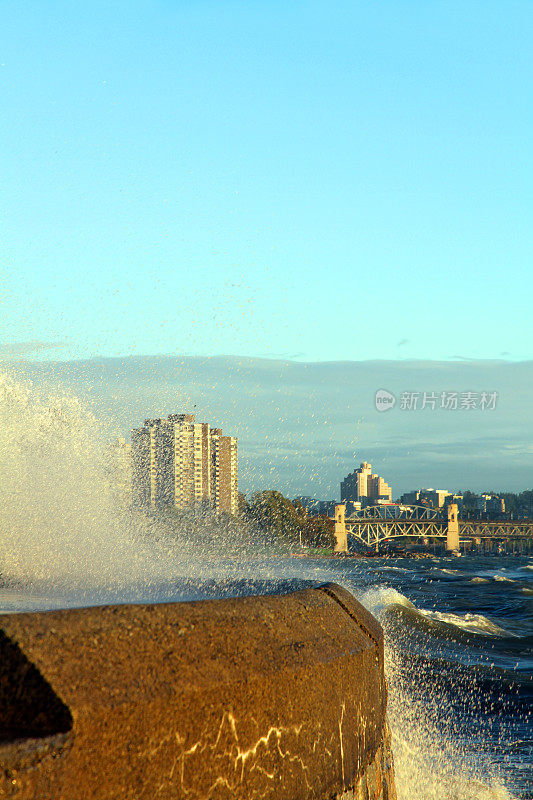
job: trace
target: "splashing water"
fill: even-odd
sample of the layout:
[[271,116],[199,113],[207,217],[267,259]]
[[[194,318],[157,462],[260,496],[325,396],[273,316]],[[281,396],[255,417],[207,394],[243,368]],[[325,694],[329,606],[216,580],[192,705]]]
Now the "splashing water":
[[113,454],[106,441],[104,427],[84,404],[66,392],[42,398],[29,387],[13,381],[5,375],[0,375],[0,506],[2,541],[0,568],[1,574],[17,580],[44,579],[73,584],[106,583],[139,577],[148,556],[146,549],[135,547],[129,528],[126,509],[120,505],[113,481]]
[[[170,538],[162,520],[130,509],[120,489],[126,476],[119,452],[111,447],[112,430],[97,419],[89,407],[64,390],[45,395],[0,374],[0,577],[17,588],[11,606],[4,595],[4,610],[86,604],[96,602],[159,600],[194,596],[191,586],[183,590],[184,580],[203,581],[203,595],[246,594],[272,589],[268,582],[300,585],[330,581],[342,583],[382,620],[386,634],[386,670],[389,687],[389,715],[392,731],[399,800],[508,800],[511,796],[495,776],[487,775],[486,764],[474,764],[449,711],[450,700],[436,681],[434,685],[403,657],[410,649],[411,623],[424,626],[425,636],[435,630],[476,631],[485,637],[498,635],[502,630],[484,617],[421,610],[393,587],[377,585],[375,568],[362,563],[303,559],[266,558],[264,549],[238,540],[231,530],[203,536],[201,549],[196,546],[202,523],[192,520]],[[401,579],[410,577],[410,566],[395,567],[389,563],[386,568]],[[393,607],[402,611],[391,627],[385,612]],[[182,587],[165,593],[160,589],[162,580]],[[41,601],[35,594],[28,602],[23,598],[36,587],[44,593]],[[151,596],[146,590],[151,584],[157,588]]]
[[[408,626],[398,625],[398,617],[389,617],[391,609],[425,617],[420,610],[402,594],[393,588],[380,586],[367,590],[358,599],[381,620],[385,634],[385,669],[389,693],[388,708],[394,752],[396,784],[398,800],[512,800],[513,796],[498,778],[487,759],[475,761],[470,750],[462,740],[462,732],[458,730],[452,710],[453,700],[434,673],[423,670],[417,662],[407,663],[405,654],[411,652],[413,630]],[[476,691],[458,682],[452,689],[465,693]],[[478,633],[483,635],[485,626],[481,625]]]
[[194,546],[194,533],[198,537],[199,522],[191,518],[188,525],[165,527],[164,519],[130,508],[123,488],[127,478],[127,459],[123,451],[111,445],[113,434],[111,428],[99,421],[88,406],[66,391],[55,391],[47,395],[40,394],[31,386],[14,381],[7,374],[0,374],[0,575],[4,581],[45,586],[48,593],[53,588],[62,592],[62,603],[68,605],[97,600],[96,589],[114,590],[114,596],[124,600],[138,599],[140,587],[160,582],[193,577],[222,577],[235,571],[230,564],[221,564],[220,558],[239,546],[239,541],[228,531],[219,530],[203,537],[201,549]]
[[411,673],[405,674],[398,662],[397,652],[389,644],[386,649],[386,672],[389,691],[388,713],[391,723],[398,800],[411,800],[415,798],[430,800],[511,800],[512,796],[500,781],[494,776],[488,779],[484,768],[476,769],[471,756],[459,745],[457,732],[450,728],[445,707],[447,703],[437,690],[432,692],[430,703],[413,696],[412,685],[416,676]]

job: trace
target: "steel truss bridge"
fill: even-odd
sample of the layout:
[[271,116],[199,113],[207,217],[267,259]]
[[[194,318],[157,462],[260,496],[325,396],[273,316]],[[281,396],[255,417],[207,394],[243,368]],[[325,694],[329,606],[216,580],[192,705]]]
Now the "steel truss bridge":
[[[408,537],[446,539],[448,531],[448,520],[445,512],[424,507],[413,507],[395,515],[390,508],[385,506],[368,507],[368,508],[345,519],[346,532],[354,536],[367,546],[371,547],[387,540]],[[530,547],[533,542],[533,521],[496,521],[464,520],[458,519],[460,540],[471,539],[514,542],[527,540]]]

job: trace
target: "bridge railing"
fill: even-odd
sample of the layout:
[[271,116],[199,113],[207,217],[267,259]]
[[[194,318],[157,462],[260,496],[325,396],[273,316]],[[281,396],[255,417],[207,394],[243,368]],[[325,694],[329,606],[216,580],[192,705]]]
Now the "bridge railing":
[[381,506],[368,506],[360,511],[356,511],[346,517],[347,521],[369,520],[380,519],[386,520],[429,519],[446,519],[446,509],[435,509],[422,506],[403,507],[383,505]]

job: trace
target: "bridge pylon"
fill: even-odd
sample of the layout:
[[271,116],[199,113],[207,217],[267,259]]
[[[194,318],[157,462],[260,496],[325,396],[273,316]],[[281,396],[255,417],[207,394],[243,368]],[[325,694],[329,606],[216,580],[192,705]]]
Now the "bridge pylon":
[[458,505],[454,503],[450,503],[448,506],[448,514],[446,540],[446,551],[459,551],[460,548],[459,535]]
[[343,504],[339,504],[335,506],[335,528],[334,530],[336,541],[334,552],[339,553],[348,553],[347,536],[345,518],[346,506]]

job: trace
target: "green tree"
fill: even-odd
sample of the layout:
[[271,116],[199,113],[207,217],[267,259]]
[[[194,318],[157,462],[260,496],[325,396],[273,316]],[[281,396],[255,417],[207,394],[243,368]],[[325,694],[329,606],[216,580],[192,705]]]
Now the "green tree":
[[238,512],[240,516],[244,517],[248,517],[250,507],[248,502],[244,493],[238,491]]
[[333,520],[323,516],[308,517],[302,521],[302,538],[305,543],[313,547],[325,547],[333,549],[335,545],[334,524]]
[[326,517],[320,516],[314,517],[308,516],[307,511],[299,500],[291,501],[276,490],[268,490],[254,494],[250,502],[246,514],[247,519],[257,525],[262,531],[278,541],[294,546],[300,543],[312,547],[334,547],[335,542],[333,521]]
[[469,490],[462,491],[463,497],[463,507],[465,512],[471,513],[477,510],[477,501],[480,496],[474,493]]
[[262,531],[287,541],[298,541],[300,530],[297,513],[290,501],[279,492],[274,490],[268,490],[254,494],[250,503],[249,510],[250,519],[254,521]]

